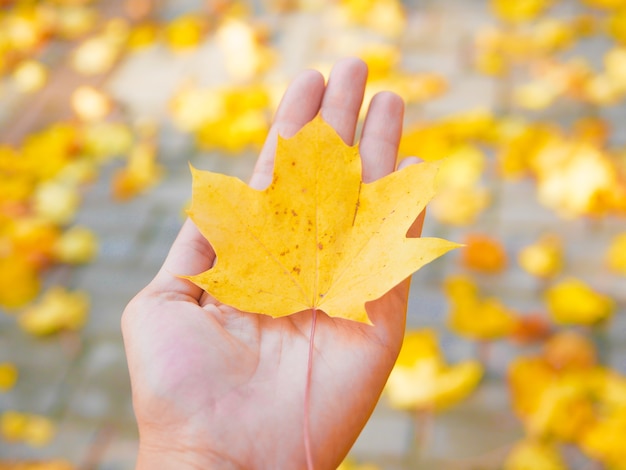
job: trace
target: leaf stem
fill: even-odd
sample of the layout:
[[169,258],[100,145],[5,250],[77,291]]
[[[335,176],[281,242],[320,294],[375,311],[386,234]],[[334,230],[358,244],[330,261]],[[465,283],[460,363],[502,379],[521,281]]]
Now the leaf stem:
[[312,451],[311,446],[310,423],[310,409],[311,401],[310,392],[312,380],[313,355],[314,351],[314,339],[317,320],[317,309],[313,308],[312,312],[311,329],[310,333],[308,355],[307,372],[304,396],[304,442],[307,470],[314,470]]

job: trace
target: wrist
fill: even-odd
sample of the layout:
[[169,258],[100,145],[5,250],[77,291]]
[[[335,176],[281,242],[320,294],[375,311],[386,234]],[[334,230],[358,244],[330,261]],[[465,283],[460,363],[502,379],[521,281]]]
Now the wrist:
[[244,467],[226,457],[205,448],[199,449],[189,445],[179,443],[173,436],[172,438],[165,440],[140,439],[136,470],[205,470],[209,469],[224,470],[239,470]]

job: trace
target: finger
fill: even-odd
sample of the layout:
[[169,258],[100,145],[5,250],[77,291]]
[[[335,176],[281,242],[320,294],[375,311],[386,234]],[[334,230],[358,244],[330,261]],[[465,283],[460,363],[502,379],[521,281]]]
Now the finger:
[[296,134],[305,124],[313,119],[319,111],[325,86],[323,76],[317,71],[309,70],[302,73],[290,84],[283,97],[275,115],[274,120],[254,169],[249,185],[257,189],[263,189],[271,183],[278,135],[288,138]]
[[365,121],[359,146],[363,166],[362,173],[363,181],[367,183],[378,179],[390,173],[395,169],[397,156],[402,130],[404,111],[404,101],[397,95],[390,92],[382,92],[374,96],[370,104]]
[[182,275],[194,275],[210,269],[215,259],[215,252],[209,243],[199,231],[196,225],[188,218],[182,227],[167,256],[162,267],[148,287],[151,291],[172,293],[197,300],[201,297],[203,290],[189,281],[178,277]]
[[367,78],[367,66],[361,59],[349,58],[337,62],[332,69],[321,106],[321,114],[325,121],[331,125],[348,145],[352,145],[354,141],[355,131],[362,102]]

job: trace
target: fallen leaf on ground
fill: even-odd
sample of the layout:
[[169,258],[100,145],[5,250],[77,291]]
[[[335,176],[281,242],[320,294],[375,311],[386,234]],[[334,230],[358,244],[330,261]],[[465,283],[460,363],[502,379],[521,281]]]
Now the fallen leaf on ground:
[[534,243],[523,248],[518,255],[518,261],[521,267],[529,274],[542,278],[549,278],[554,277],[560,273],[563,267],[563,250],[561,238],[554,234],[546,234]]
[[76,331],[83,327],[87,319],[89,308],[89,299],[86,293],[82,291],[71,292],[60,286],[56,286],[48,289],[37,303],[31,305],[22,312],[18,321],[20,326],[26,331],[34,335],[43,336],[55,333],[61,330]]
[[597,292],[584,282],[574,278],[568,278],[549,288],[544,295],[550,315],[557,324],[566,325],[594,325],[611,318],[615,310],[615,301],[610,297],[601,293]]
[[24,442],[32,446],[37,447],[45,445],[54,437],[55,431],[55,426],[48,418],[38,415],[13,411],[6,411],[0,415],[0,435],[6,440],[10,442]]
[[544,442],[540,440],[527,439],[516,444],[508,456],[504,464],[504,470],[524,470],[534,468],[545,470],[565,470],[567,467],[556,446],[552,443]]
[[385,388],[391,406],[398,409],[419,410],[442,410],[454,405],[466,398],[477,386],[483,375],[483,368],[477,361],[471,360],[463,361],[454,365],[448,365],[439,347],[439,343],[436,333],[432,330],[424,329],[411,331],[406,334],[398,359],[390,375]]
[[16,367],[11,363],[5,362],[0,364],[0,392],[6,391],[12,388],[16,382],[18,377],[18,372]]

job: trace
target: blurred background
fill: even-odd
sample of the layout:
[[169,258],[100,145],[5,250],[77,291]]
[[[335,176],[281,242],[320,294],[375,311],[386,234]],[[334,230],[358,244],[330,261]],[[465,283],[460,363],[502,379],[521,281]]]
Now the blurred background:
[[326,75],[335,60],[349,55],[364,58],[370,69],[367,99],[380,90],[394,90],[408,102],[400,157],[416,155],[426,160],[443,160],[437,198],[430,204],[424,233],[466,244],[414,275],[405,345],[379,405],[342,469],[625,469],[626,465],[626,226],[626,4],[621,0],[267,0],[240,2],[231,0],[0,0],[0,469],[133,469],[137,440],[119,323],[124,305],[154,276],[181,224],[192,186],[187,163],[247,179],[277,104],[288,82],[302,69],[315,67]]

